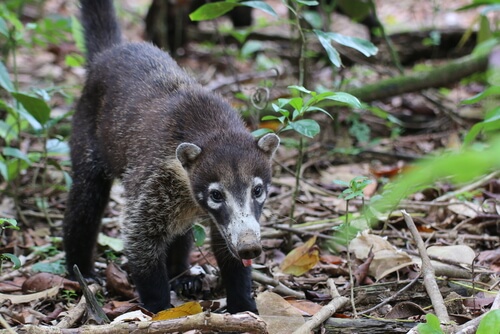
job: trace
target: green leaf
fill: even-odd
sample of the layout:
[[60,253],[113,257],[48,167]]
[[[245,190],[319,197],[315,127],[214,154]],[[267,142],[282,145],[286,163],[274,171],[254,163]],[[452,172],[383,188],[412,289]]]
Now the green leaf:
[[318,123],[314,120],[310,119],[301,119],[303,120],[294,121],[289,123],[289,126],[294,130],[302,135],[306,136],[307,137],[312,138],[320,132],[320,128]]
[[315,29],[314,31],[320,42],[323,47],[327,53],[328,56],[332,64],[337,67],[341,67],[342,63],[341,62],[340,56],[336,49],[331,45],[331,41],[327,34],[325,32],[318,30]]
[[195,244],[197,247],[201,247],[204,243],[206,239],[206,232],[203,226],[199,224],[195,223],[197,224],[194,224],[192,229],[193,233],[194,240]]
[[426,315],[426,323],[420,324],[417,327],[419,334],[443,334],[443,332],[440,327],[439,319],[433,314],[430,313]]
[[240,4],[222,1],[219,2],[209,3],[204,4],[193,12],[189,16],[192,21],[198,21],[209,20],[217,18],[225,14]]
[[62,261],[63,260],[59,260],[51,263],[35,263],[32,267],[32,271],[35,272],[45,272],[54,274],[59,275],[65,274],[66,272],[65,266]]
[[9,36],[9,31],[7,25],[5,21],[1,16],[0,19],[0,34],[1,34],[8,38]]
[[21,267],[21,263],[18,257],[10,253],[3,253],[1,254],[2,258],[10,260],[14,265],[13,269],[17,269]]
[[113,251],[118,252],[123,252],[124,246],[123,240],[122,239],[110,237],[102,233],[99,233],[98,238],[98,244],[102,246],[106,246],[112,249]]
[[75,16],[71,16],[71,30],[73,38],[78,49],[80,51],[83,53],[86,53],[85,39],[84,37],[83,28],[80,22]]
[[334,41],[339,44],[352,48],[360,52],[367,57],[373,56],[378,53],[378,48],[372,43],[366,40],[359,38],[347,36],[340,34],[332,32],[327,32],[327,33],[317,30],[313,30],[316,34],[320,33],[322,36],[330,41]]
[[73,54],[66,55],[65,60],[66,65],[70,67],[80,67],[84,65],[85,63],[85,58],[82,56],[78,54],[73,53]]
[[268,133],[273,133],[274,131],[270,129],[266,128],[261,128],[252,132],[252,135],[257,138],[258,138]]
[[500,95],[500,86],[491,86],[486,89],[480,93],[476,95],[462,101],[461,103],[466,105],[471,104],[477,103],[486,98],[490,96]]
[[9,74],[5,66],[1,60],[0,61],[0,86],[9,92],[13,92],[15,89],[13,84],[11,80],[10,79]]
[[43,126],[50,118],[50,108],[45,101],[41,98],[23,93],[17,92],[11,92],[12,96],[23,105],[24,108]]
[[270,15],[274,17],[278,17],[277,13],[276,13],[270,5],[263,1],[244,1],[239,3],[241,5],[258,9],[259,9]]
[[0,228],[5,229],[10,229],[19,230],[18,224],[16,220],[12,218],[0,218]]
[[[292,98],[289,103],[292,107],[300,113],[301,109],[302,111],[303,103],[303,99],[299,97],[295,97],[297,98]],[[292,117],[295,118],[296,116]]]
[[2,151],[2,154],[4,154],[4,156],[8,156],[16,158],[24,161],[28,163],[28,165],[31,165],[32,161],[29,159],[27,155],[18,149],[13,147],[4,147]]
[[313,92],[309,90],[302,86],[292,85],[287,87],[289,88],[287,89],[293,89],[306,94],[310,94]]
[[480,132],[484,130],[487,131],[492,131],[500,129],[500,115],[499,115],[492,117],[482,122],[477,123],[473,125],[467,134],[464,139],[464,144],[468,145],[469,144],[478,136]]
[[46,144],[46,149],[49,155],[63,155],[68,154],[70,150],[67,142],[54,138],[53,139],[49,139]]
[[327,97],[326,98],[326,99],[335,101],[346,104],[350,107],[352,108],[359,109],[361,108],[361,104],[359,100],[354,96],[350,94],[343,92],[337,92],[332,95]]
[[480,323],[476,332],[476,334],[499,334],[500,332],[500,309],[496,309],[488,312],[483,318]]
[[345,181],[341,180],[333,180],[332,182],[335,184],[345,187],[349,187],[349,183]]
[[246,58],[248,57],[254,53],[263,49],[263,44],[261,41],[249,40],[241,47],[241,55]]
[[319,2],[314,0],[296,0],[294,1],[303,5],[310,6],[315,6],[319,5]]

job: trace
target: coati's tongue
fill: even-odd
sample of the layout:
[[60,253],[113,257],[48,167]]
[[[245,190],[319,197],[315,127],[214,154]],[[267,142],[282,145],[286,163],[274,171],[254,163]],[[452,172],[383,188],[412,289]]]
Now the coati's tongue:
[[242,262],[245,267],[248,267],[252,265],[252,259],[242,259]]

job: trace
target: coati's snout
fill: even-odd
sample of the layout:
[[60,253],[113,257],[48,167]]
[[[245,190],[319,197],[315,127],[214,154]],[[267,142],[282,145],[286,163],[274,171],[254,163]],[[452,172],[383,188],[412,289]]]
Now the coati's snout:
[[262,250],[261,244],[260,242],[260,238],[253,233],[249,231],[243,233],[239,236],[237,245],[236,247],[238,255],[241,259],[251,259],[255,258],[261,254]]

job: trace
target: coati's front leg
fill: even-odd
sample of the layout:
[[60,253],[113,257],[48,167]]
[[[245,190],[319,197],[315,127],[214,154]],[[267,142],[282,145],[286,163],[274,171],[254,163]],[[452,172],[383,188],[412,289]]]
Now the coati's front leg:
[[73,178],[73,183],[70,190],[63,223],[64,241],[64,247],[66,254],[66,262],[68,271],[73,277],[73,266],[76,264],[84,277],[94,277],[94,251],[101,221],[103,213],[108,202],[112,181],[100,167],[100,163],[96,157],[90,157],[94,153],[85,145],[80,145],[83,141],[73,141],[72,146]]
[[223,283],[226,289],[227,299],[227,309],[229,313],[236,313],[246,311],[257,313],[256,304],[252,296],[252,288],[251,267],[245,267],[241,260],[237,259],[232,255],[227,247],[225,239],[221,235],[216,226],[212,226],[211,231],[212,247],[220,269]]

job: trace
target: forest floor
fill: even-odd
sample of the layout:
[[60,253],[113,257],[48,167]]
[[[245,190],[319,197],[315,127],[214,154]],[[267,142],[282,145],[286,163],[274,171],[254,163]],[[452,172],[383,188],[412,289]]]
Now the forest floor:
[[[363,211],[367,204],[400,174],[411,171],[418,159],[438,156],[460,149],[462,135],[482,117],[482,105],[461,105],[462,100],[484,90],[484,79],[450,83],[447,87],[400,95],[372,102],[372,106],[386,112],[391,117],[383,119],[368,110],[334,109],[335,120],[317,115],[311,116],[321,124],[321,133],[306,143],[299,183],[296,177],[298,136],[286,134],[275,158],[273,184],[261,219],[263,252],[254,262],[254,285],[260,314],[267,323],[271,333],[290,333],[336,298],[326,281],[334,283],[339,294],[349,298],[321,328],[328,333],[404,333],[425,320],[425,315],[433,310],[433,302],[421,276],[422,258],[402,210],[410,215],[424,241],[435,271],[436,280],[451,320],[461,325],[487,312],[499,293],[500,251],[500,173],[492,173],[470,183],[457,185],[442,180],[405,198],[392,213],[380,217],[375,225],[367,227]],[[89,317],[74,316],[82,293],[78,284],[64,279],[64,256],[61,243],[62,220],[67,196],[64,172],[70,172],[67,150],[53,157],[63,169],[40,164],[28,169],[13,186],[1,181],[0,218],[16,218],[20,230],[5,230],[0,240],[0,253],[14,253],[22,262],[21,268],[15,270],[11,262],[4,260],[0,274],[0,313],[4,328],[26,325],[81,326]],[[287,35],[280,26],[262,29],[261,33],[280,38],[264,40],[254,56],[241,56],[238,45],[201,43],[196,40],[188,44],[177,61],[202,83],[220,92],[238,109],[248,109],[251,104],[234,97],[237,91],[251,98],[265,90],[264,104],[280,97],[290,97],[287,86],[297,84],[296,46],[285,39]],[[123,206],[122,186],[116,181],[105,215],[97,252],[96,267],[105,284],[97,296],[110,320],[130,311],[141,310],[134,287],[126,275],[127,263],[120,240],[120,212]],[[51,87],[64,93],[55,93],[50,101],[53,118],[73,110],[84,80],[85,70],[81,67],[69,67],[64,60],[66,55],[77,51],[72,42],[42,48],[35,45],[20,47],[17,56],[19,85],[27,90],[37,87]],[[440,8],[432,8],[432,2],[408,1],[397,2],[377,1],[379,14],[389,33],[418,31],[432,26],[435,30],[468,29],[478,13],[453,11],[468,1],[444,1]],[[369,61],[347,54],[345,61],[350,65],[334,71],[324,56],[308,60],[307,82],[314,86],[340,90],[397,75],[386,52]],[[203,296],[208,300],[201,305],[206,309],[224,310],[224,300],[213,255],[207,243],[192,251],[192,266],[204,271],[199,285],[188,291],[189,297],[173,295],[175,307]],[[125,1],[119,13],[129,40],[143,39],[142,19],[150,1]],[[43,14],[68,16],[77,13],[71,1],[51,0],[44,2]],[[333,31],[367,37],[366,28],[335,14]],[[346,185],[357,176],[371,181],[358,196],[347,201],[342,195]],[[19,146],[27,150],[42,150],[43,142],[31,133],[25,133]],[[347,220],[362,232],[352,239],[347,249],[344,236],[337,232]],[[451,59],[420,59],[406,68],[443,64]],[[58,126],[55,135],[67,142],[68,120]],[[25,10],[25,20],[42,15],[29,5]],[[277,1],[269,1],[281,16],[287,14]],[[214,28],[204,22],[200,29],[210,32]],[[258,123],[256,115],[248,119],[251,126]],[[300,274],[291,275],[284,262]],[[234,73],[249,75],[240,81]],[[297,254],[286,257],[292,249]],[[277,78],[273,67],[281,73]],[[382,53],[385,43],[379,42]]]

